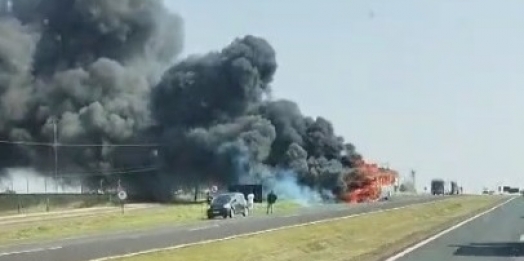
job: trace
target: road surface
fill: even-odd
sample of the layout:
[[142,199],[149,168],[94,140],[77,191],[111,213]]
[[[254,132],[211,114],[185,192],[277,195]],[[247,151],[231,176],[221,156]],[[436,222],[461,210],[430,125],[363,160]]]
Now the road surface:
[[445,197],[418,196],[420,197],[405,197],[395,198],[387,202],[374,203],[348,206],[349,205],[336,204],[313,208],[308,208],[297,214],[276,216],[255,216],[247,218],[240,217],[228,220],[214,220],[202,222],[191,226],[178,226],[164,227],[146,231],[128,231],[115,234],[94,236],[81,238],[66,239],[53,242],[25,244],[7,247],[0,247],[0,261],[85,261],[97,258],[136,252],[152,249],[197,242],[205,240],[222,238],[234,235],[253,232],[291,225],[373,211],[398,207],[440,199]]
[[518,197],[506,204],[447,233],[400,258],[394,260],[396,261],[507,261],[524,261],[524,198]]

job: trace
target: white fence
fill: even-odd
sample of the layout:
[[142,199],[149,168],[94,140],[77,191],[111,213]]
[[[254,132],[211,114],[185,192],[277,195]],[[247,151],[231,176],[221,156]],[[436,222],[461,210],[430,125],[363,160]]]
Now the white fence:
[[66,193],[70,194],[75,193],[82,193],[82,186],[79,182],[71,184],[72,183],[65,184],[59,180],[56,180],[52,178],[36,177],[25,177],[8,177],[0,179],[0,193],[7,191],[13,191],[18,194],[49,193]]

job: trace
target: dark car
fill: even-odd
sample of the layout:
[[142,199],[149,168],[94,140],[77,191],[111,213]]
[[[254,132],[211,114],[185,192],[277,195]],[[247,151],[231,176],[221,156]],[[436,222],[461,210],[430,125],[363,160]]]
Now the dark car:
[[220,194],[214,197],[207,212],[208,219],[212,219],[218,216],[225,218],[229,217],[232,218],[237,214],[241,214],[244,216],[248,216],[249,212],[247,201],[242,193],[223,193],[225,194]]

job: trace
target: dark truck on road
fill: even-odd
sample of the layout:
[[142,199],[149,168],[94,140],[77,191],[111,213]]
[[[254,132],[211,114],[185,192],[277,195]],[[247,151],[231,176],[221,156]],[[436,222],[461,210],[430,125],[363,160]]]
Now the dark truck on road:
[[254,198],[254,202],[257,203],[262,203],[264,199],[263,190],[262,185],[258,184],[235,184],[229,186],[228,189],[229,192],[239,192],[243,194],[247,198],[248,194],[253,193],[255,197]]
[[431,182],[431,194],[434,195],[444,195],[446,194],[445,187],[445,181],[441,179],[433,179]]
[[460,190],[459,187],[455,181],[451,181],[450,184],[451,182],[451,189],[450,194],[452,195],[456,195],[460,194]]
[[456,195],[460,194],[460,188],[457,183],[458,182],[452,181],[448,182],[442,179],[433,179],[431,182],[431,194],[434,195]]

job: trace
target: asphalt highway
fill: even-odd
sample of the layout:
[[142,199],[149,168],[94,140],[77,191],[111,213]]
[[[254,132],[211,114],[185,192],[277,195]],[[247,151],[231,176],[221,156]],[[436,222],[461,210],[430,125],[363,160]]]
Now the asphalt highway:
[[354,205],[333,204],[320,207],[309,208],[292,215],[237,217],[233,219],[204,221],[190,226],[177,226],[163,227],[145,231],[131,231],[93,236],[64,239],[52,242],[23,244],[0,247],[0,261],[85,261],[103,257],[119,255],[152,249],[197,242],[205,240],[224,238],[229,236],[259,231],[286,226],[380,210],[395,208],[442,199],[447,197],[419,196],[415,197],[404,197],[394,198],[389,201],[374,203]]
[[463,225],[420,247],[398,259],[393,259],[397,261],[492,261],[524,261],[524,197],[518,197],[504,205]]

